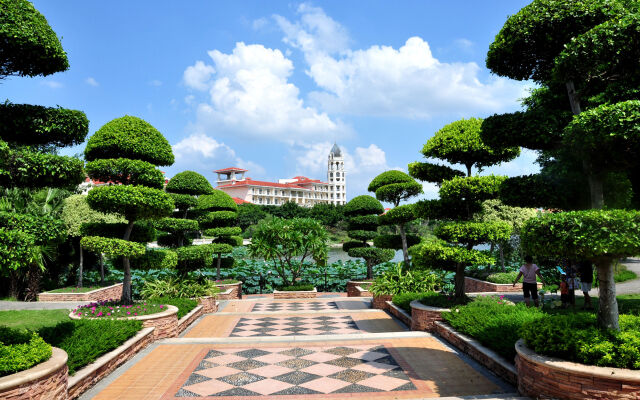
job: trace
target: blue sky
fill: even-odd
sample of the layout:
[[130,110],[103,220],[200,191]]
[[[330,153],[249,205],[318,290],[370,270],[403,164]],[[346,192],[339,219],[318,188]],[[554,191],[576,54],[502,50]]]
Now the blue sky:
[[[529,1],[513,0],[389,1],[321,1],[307,2],[263,1],[115,1],[105,2],[33,0],[35,7],[42,12],[61,39],[70,61],[69,71],[44,78],[8,78],[2,82],[3,97],[13,102],[61,106],[85,111],[90,121],[90,136],[107,121],[127,114],[143,118],[160,130],[173,146],[177,163],[162,169],[170,176],[186,169],[198,171],[214,182],[212,170],[232,166],[246,167],[253,179],[271,180],[303,174],[313,178],[326,179],[326,155],[335,140],[346,154],[348,198],[365,193],[369,180],[382,171],[393,168],[406,169],[407,163],[421,159],[420,148],[433,133],[448,123],[464,117],[479,117],[520,109],[519,100],[532,84],[495,77],[483,66],[487,48],[509,14],[514,14]],[[514,161],[488,171],[510,175],[534,172],[535,154],[529,152]],[[436,188],[425,184],[426,197],[434,197]],[[67,154],[81,153],[84,146],[63,150]]]

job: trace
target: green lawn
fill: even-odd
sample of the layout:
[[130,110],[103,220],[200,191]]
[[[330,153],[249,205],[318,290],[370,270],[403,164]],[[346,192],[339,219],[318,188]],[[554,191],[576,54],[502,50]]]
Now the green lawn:
[[65,309],[56,309],[54,310],[18,310],[0,311],[0,326],[4,325],[11,328],[24,328],[32,330],[36,330],[46,326],[53,326],[62,321],[71,321],[68,315],[70,311]]
[[47,293],[84,293],[95,290],[101,288],[101,286],[91,286],[87,287],[83,287],[81,288],[75,287],[69,287],[56,289],[48,291]]
[[[640,315],[640,294],[631,294],[627,295],[621,295],[617,296],[619,312],[621,314],[627,314]],[[582,308],[584,304],[584,298],[581,296],[576,296],[576,301],[575,308],[570,307],[566,309],[557,308],[551,309],[545,307],[544,311],[551,314],[563,314],[582,311]],[[594,314],[598,306],[599,297],[592,297],[592,304],[594,308]]]

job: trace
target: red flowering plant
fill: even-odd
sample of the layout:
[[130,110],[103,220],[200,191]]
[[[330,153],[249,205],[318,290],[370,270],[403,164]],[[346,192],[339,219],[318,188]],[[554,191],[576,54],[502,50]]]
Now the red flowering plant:
[[80,306],[73,310],[73,315],[82,318],[124,318],[140,316],[158,313],[166,310],[167,305],[152,303],[147,301],[135,303],[131,305],[121,305],[119,300],[110,299],[110,300],[99,301]]

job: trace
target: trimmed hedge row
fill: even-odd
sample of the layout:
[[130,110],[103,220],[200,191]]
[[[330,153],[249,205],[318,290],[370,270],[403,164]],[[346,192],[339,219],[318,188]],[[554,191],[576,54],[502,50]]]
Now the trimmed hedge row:
[[0,376],[5,376],[28,369],[36,365],[49,359],[52,354],[52,346],[44,341],[43,338],[32,332],[0,326]]

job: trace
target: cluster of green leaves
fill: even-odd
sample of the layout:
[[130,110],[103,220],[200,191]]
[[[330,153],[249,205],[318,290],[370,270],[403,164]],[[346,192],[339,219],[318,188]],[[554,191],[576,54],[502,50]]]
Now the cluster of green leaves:
[[485,265],[495,263],[495,259],[486,252],[478,250],[469,250],[463,247],[448,245],[440,241],[424,241],[418,245],[411,247],[410,251],[414,265],[423,268],[438,268],[448,270],[455,270],[457,264],[470,265]]
[[178,308],[177,317],[179,319],[186,315],[194,309],[198,304],[197,300],[190,298],[161,297],[152,297],[148,301],[160,304],[172,305]]
[[[373,243],[375,247],[383,249],[393,249],[397,250],[402,248],[401,237],[398,235],[385,234],[377,236],[373,239]],[[411,234],[406,235],[407,242],[407,246],[410,247],[420,243],[421,241],[420,236]]]
[[74,320],[60,323],[52,327],[43,327],[37,331],[46,342],[67,352],[68,356],[67,364],[71,375],[83,367],[94,361],[102,355],[118,347],[127,340],[134,336],[142,327],[142,321],[126,320]]
[[[143,298],[149,301],[155,301],[150,299],[163,298],[171,298],[190,299],[217,295],[220,291],[215,282],[207,279],[201,280],[186,278],[178,278],[170,277],[163,279],[157,279],[145,281],[144,285],[140,293]],[[161,301],[156,301],[158,304],[166,304]]]
[[100,236],[86,236],[81,239],[80,245],[87,250],[98,254],[102,253],[112,257],[120,256],[129,257],[142,256],[145,252],[145,247],[141,244],[120,239],[99,237]]
[[401,201],[402,201],[422,193],[422,186],[408,175],[401,171],[395,170],[391,170],[382,173],[375,177],[370,183],[367,190],[375,193],[376,197],[379,201],[388,202],[393,204],[397,207]]
[[[489,274],[485,279],[486,281],[498,284],[512,284],[515,280],[518,274],[518,271],[512,271],[508,272],[497,272]],[[537,277],[538,281],[540,279]]]
[[107,186],[97,187],[93,189],[88,193],[87,198],[88,203],[93,209],[107,213],[116,213],[124,215],[126,219],[131,220],[162,217],[170,215],[174,208],[173,200],[164,192],[158,189],[149,188],[142,186],[132,186],[119,185],[115,186]]
[[511,225],[505,222],[498,221],[490,222],[476,222],[465,221],[453,223],[442,223],[435,228],[434,233],[438,238],[447,242],[452,243],[476,246],[481,243],[496,242],[507,240],[510,238],[512,231]]
[[28,369],[36,365],[49,359],[52,354],[52,347],[39,336],[35,333],[24,330],[12,329],[0,325],[0,377],[8,375]]
[[393,295],[392,300],[393,304],[401,308],[405,311],[411,314],[411,310],[410,303],[416,300],[419,300],[428,295],[429,292],[404,292]]
[[439,290],[442,285],[442,277],[438,274],[429,270],[416,270],[412,271],[404,269],[400,263],[396,265],[396,267],[388,270],[377,278],[368,290],[375,295],[387,294],[392,295],[408,292],[427,292]]
[[597,329],[596,317],[592,314],[580,313],[578,314],[551,315],[531,320],[524,323],[520,332],[527,345],[537,353],[560,358],[578,363],[603,367],[613,367],[637,370],[640,369],[640,316],[620,315],[620,331]]
[[169,182],[166,188],[167,192],[179,194],[194,195],[196,196],[206,194],[213,192],[213,188],[206,178],[200,174],[192,171],[184,171],[175,175]]
[[297,284],[285,286],[278,287],[277,290],[282,291],[311,291],[315,288],[313,284],[305,283],[297,283]]
[[0,270],[4,275],[10,271],[16,271],[32,263],[36,259],[37,254],[34,250],[35,244],[33,236],[17,230],[7,230],[0,227],[0,254],[3,254],[0,258]]
[[23,187],[27,188],[58,187],[73,189],[85,179],[82,160],[72,157],[35,152],[27,150],[9,149],[4,150],[5,156],[0,165],[0,185],[7,187]]
[[93,179],[98,181],[119,183],[125,185],[139,185],[157,189],[162,189],[164,185],[164,174],[149,162],[124,158],[113,158],[111,159],[98,159],[87,163],[85,169],[88,175]]
[[[204,244],[206,245],[189,246],[178,248],[174,251],[177,255],[177,262],[176,269],[182,274],[183,274],[203,268],[210,267],[213,261],[213,255],[220,245],[212,244]],[[225,248],[225,253],[232,250],[229,248]]]
[[177,255],[174,251],[165,249],[147,249],[145,253],[141,256],[131,258],[131,264],[132,268],[147,270],[150,269],[174,269],[177,265],[178,259]]
[[455,329],[474,338],[484,345],[495,351],[509,360],[513,360],[516,354],[515,349],[515,344],[520,338],[524,331],[523,326],[528,322],[542,318],[545,314],[537,308],[527,307],[524,303],[514,304],[496,297],[486,296],[477,298],[469,304],[453,308],[450,313],[443,313],[443,318]]
[[32,236],[35,244],[43,244],[49,242],[58,242],[66,237],[66,229],[62,221],[54,218],[49,215],[43,215],[41,216],[29,214],[21,214],[0,212],[0,226],[9,230],[17,230]]
[[124,218],[118,216],[114,214],[107,214],[92,210],[89,206],[85,195],[77,194],[65,198],[61,215],[61,219],[64,221],[68,234],[74,237],[78,237],[83,235],[82,229],[84,224],[97,223],[111,223],[124,222]]
[[416,219],[417,217],[414,212],[414,208],[413,204],[408,204],[406,205],[398,206],[394,208],[389,210],[385,214],[380,215],[379,220],[380,225],[396,225],[405,224]]
[[486,200],[497,198],[502,182],[507,178],[503,176],[487,175],[485,176],[477,176],[461,178],[462,177],[454,177],[453,179],[443,182],[439,190],[439,194],[441,199],[446,202],[461,202],[469,204],[479,204]]
[[[83,224],[80,230],[83,236],[99,236],[109,238],[122,238],[127,227],[127,222],[91,222]],[[157,233],[153,223],[149,221],[141,220],[134,223],[132,231],[129,240],[133,242],[144,244],[154,241],[156,239]]]
[[411,162],[408,166],[409,175],[421,181],[434,183],[440,185],[443,181],[451,179],[455,177],[464,177],[465,173],[447,166],[443,165],[434,164],[426,162]]
[[472,299],[466,296],[461,298],[457,298],[451,295],[443,293],[437,292],[429,292],[419,299],[422,304],[428,306],[442,308],[451,308],[455,306],[459,306],[468,304]]

